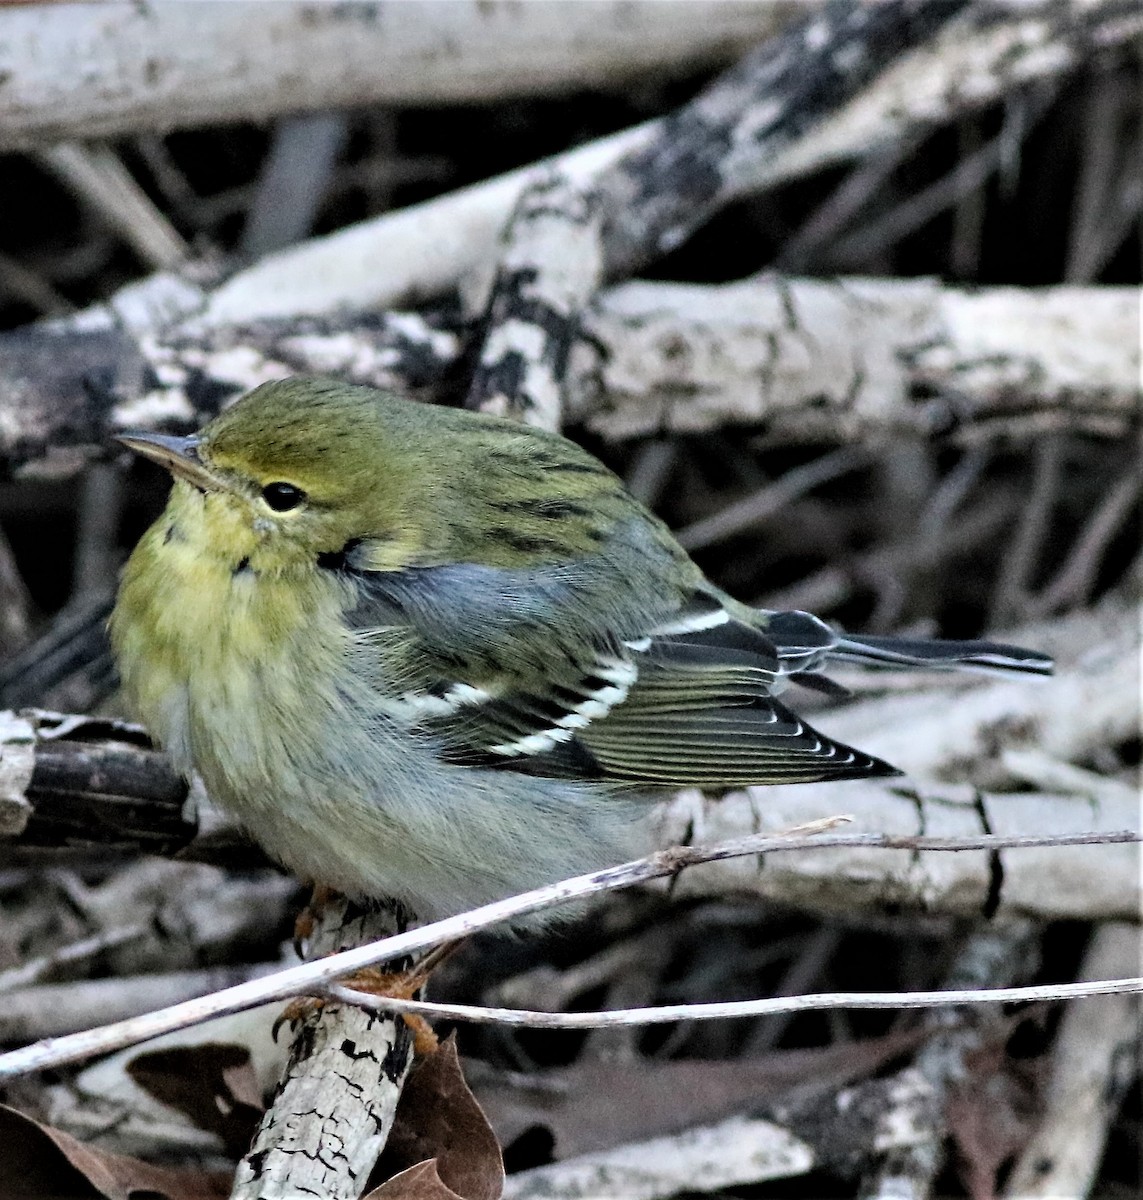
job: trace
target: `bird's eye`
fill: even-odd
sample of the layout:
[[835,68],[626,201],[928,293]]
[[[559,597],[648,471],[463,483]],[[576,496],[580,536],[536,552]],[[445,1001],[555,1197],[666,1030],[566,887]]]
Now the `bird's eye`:
[[299,506],[306,499],[306,494],[302,489],[285,482],[271,482],[262,489],[262,498],[271,509],[277,512],[286,512]]

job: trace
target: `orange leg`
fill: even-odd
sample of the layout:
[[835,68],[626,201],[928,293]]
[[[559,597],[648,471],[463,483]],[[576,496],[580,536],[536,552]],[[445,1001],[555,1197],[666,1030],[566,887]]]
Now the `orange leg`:
[[[351,989],[382,997],[410,999],[426,984],[432,972],[458,949],[463,941],[455,941],[438,946],[407,970],[402,972],[385,972],[375,968],[365,968],[339,981]],[[439,1047],[438,1038],[423,1016],[413,1013],[403,1013],[403,1019],[414,1035],[414,1052],[425,1056]]]
[[318,920],[325,908],[336,894],[335,890],[326,885],[315,882],[311,886],[311,895],[309,900],[299,913],[295,921],[293,941],[295,951],[300,959],[304,957],[303,950],[304,943],[312,936]]
[[[364,968],[338,981],[343,985],[353,990],[385,998],[410,999],[424,986],[428,976],[428,971],[423,970],[420,963],[406,972],[385,972],[375,968]],[[414,1053],[423,1056],[435,1052],[439,1045],[438,1038],[423,1016],[413,1013],[402,1013],[402,1019],[413,1034],[414,1042]]]
[[[462,944],[458,941],[438,946],[405,972],[384,972],[377,968],[365,968],[339,980],[346,987],[377,996],[404,999],[412,998],[425,984],[433,970]],[[309,901],[295,921],[294,947],[302,957],[302,943],[312,935],[317,919],[336,892],[325,885],[314,883]],[[298,997],[289,1002],[274,1024],[272,1034],[275,1040],[282,1025],[288,1022],[291,1026],[323,1008],[325,1000],[315,997]],[[439,1047],[438,1039],[426,1020],[418,1014],[404,1013],[401,1017],[414,1036],[414,1053],[421,1055],[431,1054]]]

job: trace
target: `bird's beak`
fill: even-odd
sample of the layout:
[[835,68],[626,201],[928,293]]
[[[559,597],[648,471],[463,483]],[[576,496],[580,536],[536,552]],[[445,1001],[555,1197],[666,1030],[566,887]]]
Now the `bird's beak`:
[[116,438],[121,444],[166,468],[175,476],[185,480],[201,490],[219,490],[220,483],[201,461],[198,455],[199,439],[194,435],[181,437],[147,432],[128,432]]

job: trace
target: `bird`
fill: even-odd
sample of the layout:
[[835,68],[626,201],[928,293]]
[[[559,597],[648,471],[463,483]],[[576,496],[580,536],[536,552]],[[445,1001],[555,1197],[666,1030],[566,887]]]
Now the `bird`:
[[432,920],[645,853],[653,803],[680,788],[720,790],[898,775],[891,764],[816,731],[781,698],[791,684],[833,692],[828,664],[1050,674],[1046,655],[1005,644],[849,634],[806,612],[752,609],[709,581],[668,530],[605,465],[570,439],[520,423],[313,376],[263,383],[188,437],[132,431],[118,441],[169,470],[174,480],[167,507],[138,543],[125,566],[109,627],[125,698],[183,774],[199,773],[210,795],[283,867],[355,899],[397,899],[419,920]]

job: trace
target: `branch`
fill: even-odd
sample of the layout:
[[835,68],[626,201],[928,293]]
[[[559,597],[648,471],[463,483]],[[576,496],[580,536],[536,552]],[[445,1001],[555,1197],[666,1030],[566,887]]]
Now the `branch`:
[[559,1013],[380,997],[335,984],[326,989],[327,996],[380,1013],[409,1013],[475,1023],[546,1029],[588,1029],[661,1024],[687,1020],[720,1020],[837,1009],[871,1010],[924,1009],[970,1004],[1062,1001],[1087,997],[1143,993],[1143,976],[1053,985],[886,993],[825,993],[724,1002],[702,1002],[594,1012]]
[[507,1176],[502,1200],[580,1200],[584,1197],[605,1197],[609,1200],[665,1200],[681,1194],[695,1195],[699,1189],[703,1192],[801,1175],[813,1169],[818,1156],[811,1145],[777,1122],[754,1117],[736,1116],[719,1123],[560,1161]]
[[92,845],[128,847],[142,852],[171,854],[189,843],[198,831],[197,819],[187,808],[188,786],[162,753],[148,747],[143,730],[123,722],[26,710],[22,714],[0,713],[0,835],[29,846]]
[[321,993],[338,978],[379,963],[386,962],[467,937],[476,931],[601,893],[675,875],[695,865],[780,851],[856,846],[893,850],[952,852],[967,849],[993,849],[1002,846],[1062,846],[1076,843],[1138,843],[1143,837],[1134,830],[1011,838],[903,838],[880,835],[823,835],[821,831],[849,818],[834,817],[778,835],[753,835],[707,846],[677,846],[638,860],[540,888],[364,946],[357,947],[198,999],[183,1003],[123,1023],[38,1043],[0,1056],[0,1080],[105,1053],[216,1017],[307,993]]
[[878,86],[887,69],[914,53],[924,53],[931,40],[957,13],[968,8],[966,0],[889,0],[876,5],[834,5],[809,15],[756,49],[693,100],[658,123],[654,135],[600,174],[597,184],[606,199],[605,245],[608,275],[622,278],[678,246],[716,210],[732,199],[765,186],[772,178],[770,164],[817,126]]
[[[1035,80],[1059,77],[1105,47],[1126,41],[1143,30],[1143,15],[1122,0],[1032,0],[1026,3],[980,4],[927,44],[903,54],[856,95],[835,94],[836,111],[817,110],[821,120],[771,156],[758,154],[750,137],[743,137],[741,157],[732,157],[717,171],[716,194],[726,199],[725,189],[758,191],[851,158],[872,154],[919,132],[949,122]],[[365,222],[276,255],[235,276],[212,296],[204,318],[215,325],[271,316],[397,306],[450,292],[471,272],[486,271],[495,258],[498,240],[521,191],[533,177],[531,167]],[[627,154],[642,154],[661,137],[664,121],[654,121],[543,162],[577,184],[588,184]],[[797,72],[785,77],[790,88],[801,89]],[[645,226],[649,240],[659,238],[658,227]],[[787,109],[781,97],[772,96],[779,112]],[[623,245],[635,246],[624,234]]]
[[877,76],[887,63],[925,39],[961,7],[964,0],[892,0],[877,6],[832,6],[794,23],[786,33],[763,44],[689,103],[658,124],[650,138],[591,181],[578,183],[556,168],[540,174],[523,188],[505,232],[504,249],[484,313],[485,340],[468,398],[469,407],[505,414],[514,413],[548,428],[558,428],[561,394],[566,385],[569,351],[577,335],[580,315],[608,273],[621,276],[672,249],[738,190],[742,190],[764,162]]
[[488,6],[476,0],[455,0],[427,8],[386,0],[331,7],[281,0],[270,8],[248,3],[211,5],[191,12],[175,5],[143,10],[133,3],[117,2],[57,9],[47,5],[0,9],[0,72],[6,81],[0,106],[0,150],[27,149],[60,139],[111,137],[220,122],[261,121],[280,114],[373,104],[416,105],[487,101],[517,95],[544,95],[621,86],[641,73],[684,72],[727,59],[788,22],[796,5],[724,3],[715,7],[601,0],[589,6]]
[[800,440],[869,438],[891,433],[930,434],[965,424],[1021,417],[1039,420],[1041,427],[1087,428],[1100,433],[1122,433],[1132,424],[1142,397],[1135,340],[1139,300],[1136,288],[959,289],[931,280],[842,279],[834,282],[764,276],[722,286],[632,283],[611,290],[586,314],[572,366],[567,417],[611,439],[675,432],[692,433],[732,424],[764,424],[774,439]]
[[[272,1195],[313,1195],[338,1200],[356,1200],[389,1136],[406,1073],[412,1062],[413,1038],[401,1017],[379,1018],[358,1006],[312,1004],[292,1022],[293,1038],[288,1064],[250,1147],[237,1169],[231,1200],[249,1200]],[[325,909],[307,949],[312,958],[373,941],[393,931],[399,925],[391,911],[363,912],[342,898]]]
[[554,173],[540,177],[523,191],[504,234],[503,253],[485,306],[483,343],[466,400],[467,407],[502,416],[513,415],[552,431],[559,429],[572,349],[580,333],[580,314],[601,283],[603,270],[602,197],[597,189],[576,186],[564,176]]
[[[1133,288],[959,289],[930,280],[845,280],[830,282],[762,276],[729,285],[634,283],[607,290],[578,317],[565,303],[572,343],[537,332],[537,342],[566,358],[565,417],[609,438],[704,430],[730,423],[765,423],[776,439],[865,439],[896,432],[931,434],[1018,419],[1114,435],[1127,429],[1142,398],[1134,336],[1139,296]],[[0,382],[6,394],[8,418],[0,429],[0,466],[61,476],[76,471],[124,427],[188,431],[208,421],[225,401],[266,380],[298,373],[324,373],[431,401],[454,397],[464,368],[462,333],[422,314],[396,313],[287,318],[215,328],[181,325],[161,334],[147,330],[163,297],[155,290],[140,311],[123,296],[131,323],[97,330],[63,322],[0,334]],[[194,305],[202,294],[179,285],[170,303]],[[543,349],[527,361],[544,362]]]
[[[916,1135],[907,1144],[877,1153],[877,1167],[871,1171],[861,1194],[869,1200],[927,1200],[944,1165],[948,1128],[947,1108],[951,1090],[967,1075],[972,1054],[995,1035],[996,1011],[949,1008],[939,1009],[928,1022],[934,1034],[921,1048],[914,1063],[900,1071],[895,1078],[897,1102],[886,1115],[886,1123],[912,1129]],[[1035,958],[1038,934],[1037,926],[1027,919],[979,925],[962,945],[945,979],[945,989],[965,995],[1030,990],[1002,986],[1029,973]]]
[[[1103,1154],[1109,1125],[1138,1066],[1140,1005],[1132,995],[1126,994],[1113,1003],[1097,1004],[1087,1000],[1074,1004],[1065,1012],[1051,1055],[1050,1076],[1044,1089],[1044,1114],[1037,1131],[1024,1148],[1008,1180],[1005,1195],[1030,1200],[1035,1197],[1084,1197],[1089,1195]],[[1080,970],[1081,978],[1137,969],[1139,961],[1139,932],[1133,925],[1109,924],[1095,931]]]

